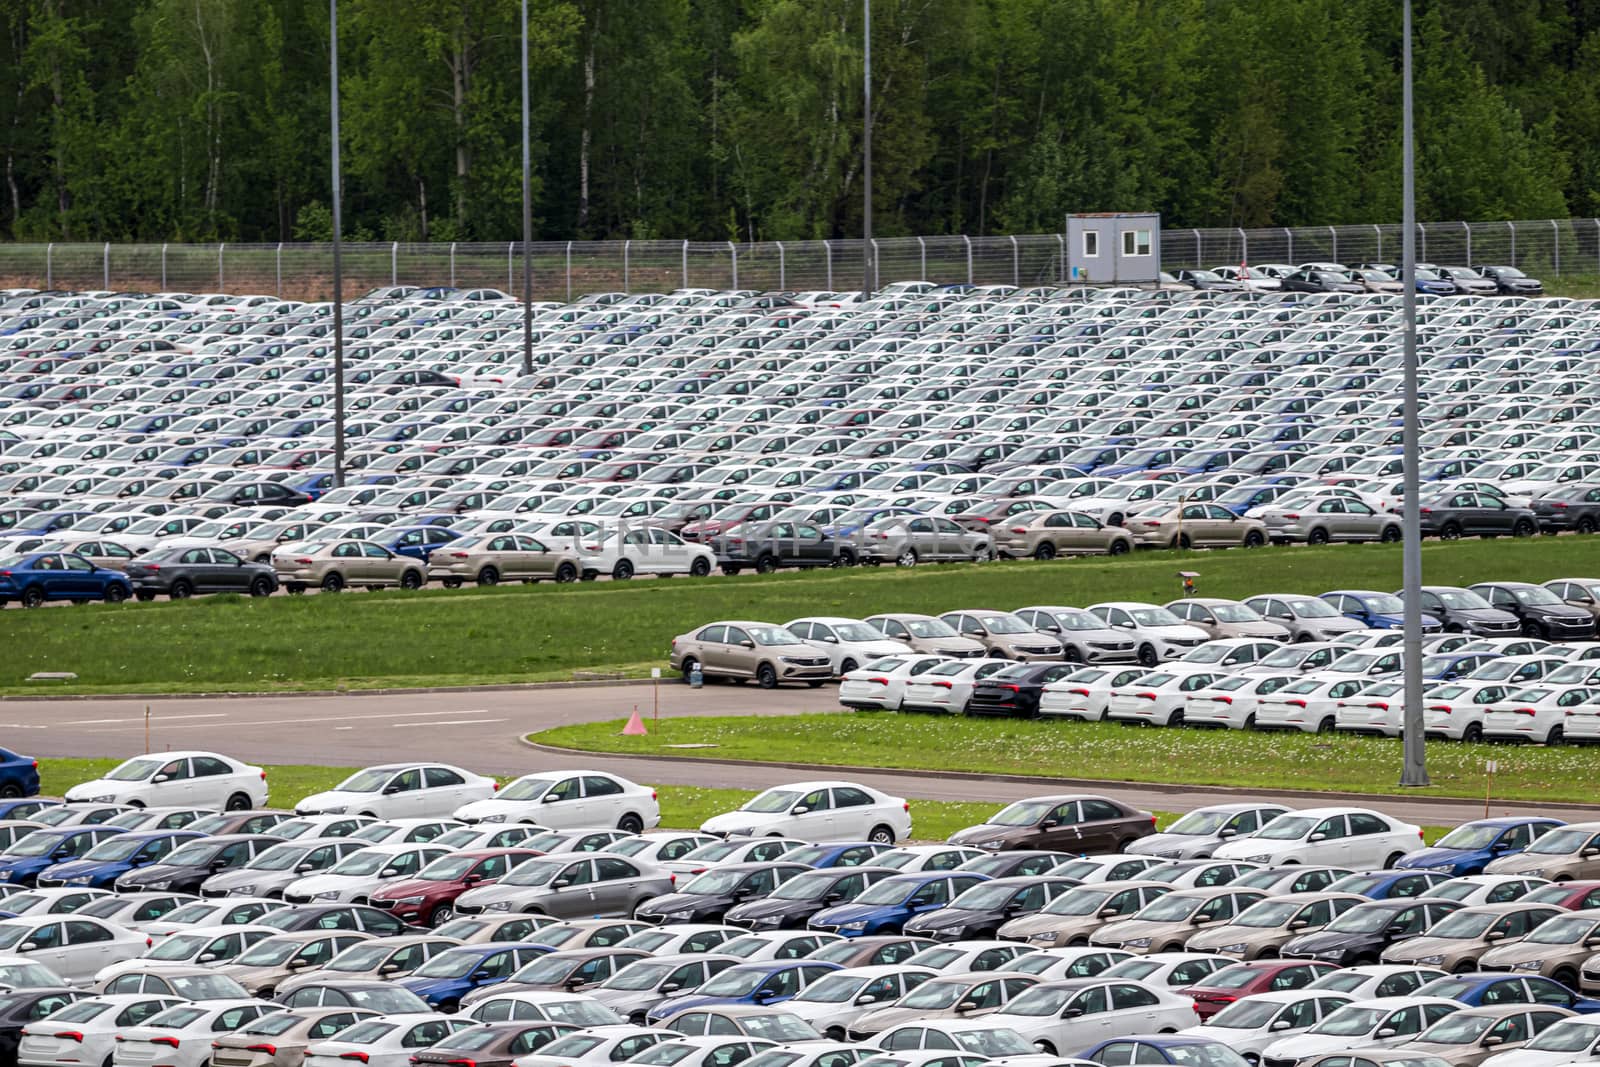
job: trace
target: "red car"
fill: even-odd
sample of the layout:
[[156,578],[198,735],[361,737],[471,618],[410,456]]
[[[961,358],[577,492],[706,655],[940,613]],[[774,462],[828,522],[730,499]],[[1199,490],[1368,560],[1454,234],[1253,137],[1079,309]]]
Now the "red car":
[[1265,960],[1228,966],[1214,972],[1199,983],[1182,990],[1194,999],[1196,1013],[1203,1022],[1238,999],[1258,993],[1299,989],[1325,974],[1340,969],[1329,963],[1296,960]]
[[410,925],[438,926],[454,916],[454,901],[469,889],[495,882],[517,866],[544,853],[532,849],[501,848],[455,852],[439,858],[422,869],[413,878],[383,886],[371,895],[370,905],[388,910]]
[[1517,901],[1548,904],[1570,910],[1581,910],[1600,907],[1600,881],[1593,880],[1559,882],[1537,888]]

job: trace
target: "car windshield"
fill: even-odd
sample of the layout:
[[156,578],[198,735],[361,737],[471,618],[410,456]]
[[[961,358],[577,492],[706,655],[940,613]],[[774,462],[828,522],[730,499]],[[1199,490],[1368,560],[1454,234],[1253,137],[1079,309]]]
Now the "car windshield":
[[1139,626],[1146,627],[1187,625],[1180,618],[1163,608],[1129,608],[1128,613]]
[[279,844],[268,849],[250,861],[245,867],[254,870],[277,871],[290,870],[302,859],[314,850],[314,846]]
[[899,1006],[926,1011],[944,1010],[954,1006],[973,983],[966,980],[943,981],[933,980],[918,987],[899,1002]]
[[1497,914],[1467,910],[1454,913],[1445,917],[1427,930],[1428,938],[1462,939],[1469,940],[1482,936],[1499,917]]
[[378,792],[395,774],[394,769],[368,769],[356,773],[337,785],[335,791],[363,793]]
[[392,947],[380,943],[368,945],[354,945],[340,953],[326,964],[326,969],[343,972],[363,973],[375,970],[395,951]]
[[1336,618],[1341,617],[1339,612],[1326,602],[1316,598],[1285,598],[1285,602],[1296,616],[1303,618]]
[[845,623],[831,624],[835,634],[841,641],[852,642],[860,642],[883,641],[883,635],[875,629],[864,623],[849,622]]
[[1513,586],[1510,591],[1517,601],[1523,605],[1542,606],[1562,605],[1564,602],[1551,591],[1541,586]]
[[1374,908],[1363,905],[1357,905],[1328,924],[1325,929],[1332,932],[1347,933],[1371,933],[1382,929],[1393,919],[1395,912],[1390,907]]
[[32,857],[45,855],[54,851],[70,834],[62,832],[50,833],[34,832],[12,845],[5,851],[5,855],[11,856]]
[[950,1035],[960,1047],[970,1052],[990,1058],[1006,1056],[1017,1056],[1034,1054],[1038,1051],[1014,1030],[1003,1028],[957,1031]]
[[1498,1017],[1458,1012],[1441,1020],[1422,1032],[1415,1040],[1422,1042],[1431,1042],[1449,1044],[1466,1044],[1474,1042],[1499,1021]]
[[748,625],[744,629],[758,645],[772,646],[791,645],[800,643],[793,633],[780,627],[767,625]]
[[1032,632],[1031,628],[1014,616],[1006,615],[983,615],[977,617],[982,624],[990,633],[1001,634],[1020,634]]
[[1018,887],[1014,885],[1000,884],[981,884],[968,889],[950,902],[949,907],[979,911],[994,911],[1000,909],[1018,893]]
[[[1194,1044],[1173,1045],[1167,1046],[1167,1052],[1173,1063],[1181,1067],[1244,1067],[1247,1062],[1243,1057],[1223,1044],[1214,1042],[1206,1042]],[[1441,1061],[1440,1067],[1444,1067]]]
[[237,982],[223,975],[189,975],[185,976],[175,976],[168,979],[176,994],[190,1000],[203,1000],[230,999],[247,995]]
[[770,789],[756,796],[742,806],[740,810],[749,812],[766,814],[775,813],[786,813],[801,799],[802,793],[793,790],[781,789]]
[[518,801],[534,800],[540,797],[555,784],[554,779],[544,778],[536,778],[531,776],[518,779],[506,788],[500,791],[496,799]]
[[174,934],[154,944],[156,945],[144,954],[143,958],[173,962],[182,962],[191,959],[214,940],[213,936],[208,934]]
[[1012,826],[1031,826],[1037,824],[1058,805],[1053,801],[1026,800],[1016,802],[1008,806],[987,820],[989,825]]
[[1242,1000],[1235,1002],[1216,1014],[1207,1022],[1208,1026],[1242,1030],[1258,1029],[1267,1025],[1283,1006],[1280,1002]]
[[[1600,1041],[1600,1023],[1581,1019],[1562,1019],[1523,1046],[1528,1051],[1573,1052],[1587,1051]],[[56,1019],[61,1019],[61,1015],[57,1015]]]
[[1256,839],[1279,840],[1300,840],[1310,833],[1320,820],[1313,817],[1302,817],[1283,815],[1273,820],[1254,835]]
[[443,856],[427,865],[415,875],[415,879],[429,881],[453,881],[461,877],[477,863],[478,859],[472,856]]
[[1394,1009],[1386,1007],[1363,1007],[1348,1005],[1342,1007],[1310,1029],[1309,1033],[1336,1036],[1355,1036],[1369,1034]]
[[1078,916],[1095,913],[1110,899],[1114,891],[1086,888],[1076,888],[1069,891],[1049,902],[1042,910],[1043,914]]
[[52,1024],[59,1023],[63,1024],[88,1022],[100,1016],[115,1006],[107,1001],[92,999],[84,999],[71,1004],[49,1015]]
[[1578,852],[1595,836],[1595,832],[1578,829],[1556,829],[1539,838],[1527,847],[1526,853],[1545,855],[1566,855]]
[[285,1033],[307,1020],[302,1016],[294,1012],[280,1011],[260,1019],[237,1031],[240,1035],[277,1036]]
[[873,885],[851,900],[853,904],[890,905],[900,904],[913,892],[918,888],[917,884],[888,879]]
[[[545,958],[526,965],[513,975],[514,981],[538,985],[560,983],[579,963],[571,958]],[[478,961],[475,956],[469,963],[469,967]],[[459,977],[459,973],[454,975],[439,975],[443,977]],[[420,968],[415,974],[422,975],[424,969]],[[430,961],[427,966],[432,966],[434,961]]]
[[1523,939],[1524,943],[1545,944],[1578,944],[1594,934],[1600,927],[1600,922],[1592,918],[1574,916],[1555,918],[1539,925]]
[[[91,861],[118,861],[128,858],[149,843],[148,839],[127,835],[119,835],[97,845],[84,854],[83,859]],[[7,901],[7,910],[17,910],[13,905],[15,901]]]
[[347,856],[325,872],[330,875],[353,876],[364,876],[373,874],[385,865],[398,859],[396,855],[379,850],[360,850]]
[[628,1062],[636,1064],[643,1064],[649,1067],[669,1067],[687,1058],[699,1050],[697,1046],[678,1042],[668,1041],[653,1046],[631,1057]]
[[361,1045],[372,1044],[398,1028],[397,1024],[373,1020],[356,1023],[338,1035],[341,1043]]
[[105,775],[105,780],[118,781],[143,781],[148,779],[169,761],[163,759],[133,759],[123,763]]
[[944,638],[960,636],[956,630],[943,620],[934,618],[926,619],[908,619],[902,620],[903,626],[914,636],[920,638]]
[[484,955],[481,951],[470,949],[465,951],[448,950],[432,958],[414,971],[413,976],[420,978],[458,978],[467,974],[482,961]]
[[831,872],[817,872],[813,874],[802,874],[781,885],[768,896],[773,899],[796,900],[820,900],[829,893],[838,880],[837,876]]
[[1304,905],[1292,900],[1284,901],[1264,900],[1250,906],[1231,921],[1233,925],[1255,928],[1274,928],[1282,926],[1293,918]]
[[1454,610],[1479,610],[1491,608],[1487,600],[1474,591],[1467,589],[1432,589],[1431,593],[1444,608]]
[[618,971],[602,983],[603,988],[635,991],[652,989],[677,968],[677,964],[666,961],[655,961],[643,960]]
[[1239,813],[1232,811],[1217,811],[1195,810],[1183,816],[1165,829],[1163,833],[1190,836],[1205,836],[1214,835]]
[[236,958],[235,962],[241,966],[274,966],[281,963],[298,950],[303,947],[305,943],[297,939],[268,938],[247,949]]
[[1136,921],[1175,922],[1185,920],[1191,915],[1205,902],[1203,898],[1177,894],[1169,894],[1147,905],[1132,917]]

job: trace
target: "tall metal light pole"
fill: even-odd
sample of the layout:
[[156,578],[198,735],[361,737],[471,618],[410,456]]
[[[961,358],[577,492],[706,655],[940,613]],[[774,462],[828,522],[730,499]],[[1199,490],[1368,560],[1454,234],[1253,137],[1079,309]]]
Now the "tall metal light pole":
[[1403,404],[1403,471],[1404,493],[1403,521],[1404,677],[1403,767],[1400,785],[1419,788],[1430,784],[1426,768],[1421,663],[1421,578],[1419,472],[1419,414],[1416,318],[1414,149],[1412,73],[1411,1],[1403,1],[1403,256],[1402,271],[1404,314]]
[[523,345],[522,372],[524,376],[532,374],[531,349],[532,345],[531,314],[532,291],[531,278],[531,197],[530,174],[530,128],[527,0],[521,1],[521,102],[522,134],[522,207],[523,239]]
[[334,393],[334,479],[336,488],[344,486],[345,470],[345,421],[344,372],[342,318],[342,237],[338,44],[337,0],[329,0],[330,20],[331,151],[333,259]]
[[863,0],[864,25],[863,170],[864,184],[863,207],[863,273],[862,292],[863,300],[870,299],[873,291],[875,270],[872,235],[873,210],[872,203],[872,101],[870,0]]

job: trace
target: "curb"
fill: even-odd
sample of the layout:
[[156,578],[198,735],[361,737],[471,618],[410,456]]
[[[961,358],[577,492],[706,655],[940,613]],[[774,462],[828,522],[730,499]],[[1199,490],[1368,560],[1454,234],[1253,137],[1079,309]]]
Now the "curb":
[[498,684],[477,686],[404,687],[373,689],[294,691],[228,691],[192,693],[110,694],[14,694],[0,695],[0,702],[117,700],[124,701],[210,700],[215,699],[330,698],[448,693],[498,692],[650,685],[653,680],[649,678],[633,678]]
[[[1138,789],[1161,794],[1189,793],[1237,798],[1241,791],[1239,787],[1181,784],[1109,779],[1095,779],[991,773],[883,768],[854,765],[724,759],[702,756],[612,753],[545,745],[520,735],[518,742],[539,751],[555,755],[613,759],[670,761],[679,763],[748,768],[770,767],[809,772],[824,776],[843,774],[870,774],[910,779],[931,778],[942,780],[1026,784],[1075,790],[1090,790],[1111,787]],[[1475,798],[1420,795],[1276,789],[1250,791],[1255,798],[1291,801],[1340,801],[1362,806],[1392,802],[1447,806],[1475,803]],[[1504,800],[1494,802],[1497,809],[1526,809],[1535,815],[1551,807],[1548,803]],[[1600,812],[1600,803],[1562,803],[1560,808]]]

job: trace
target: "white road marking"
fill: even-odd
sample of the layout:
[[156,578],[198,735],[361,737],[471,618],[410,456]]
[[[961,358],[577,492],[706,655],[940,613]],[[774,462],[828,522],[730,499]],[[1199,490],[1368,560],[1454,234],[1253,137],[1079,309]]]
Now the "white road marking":
[[390,728],[397,728],[438,725],[453,726],[477,724],[496,723],[507,721],[503,718],[491,718],[486,719],[435,720],[427,721],[394,723],[390,724]]
[[[328,723],[344,721],[369,721],[402,718],[410,716],[433,716],[486,714],[488,709],[454,709],[446,711],[428,712],[410,711],[362,715],[320,716],[270,720],[254,720],[238,723],[239,729],[271,725],[289,725],[313,723]],[[207,729],[216,724],[210,723],[190,723],[166,727],[173,730],[190,729]],[[409,724],[414,725],[430,725],[433,720]],[[153,724],[160,725],[159,720],[153,720]],[[137,725],[142,729],[142,719]],[[487,721],[505,721],[501,720],[482,720]]]
[[[66,721],[63,725],[135,724],[142,725],[145,718],[141,715],[132,717]],[[203,714],[171,715],[151,715],[152,723],[159,721],[164,722],[179,720],[225,718],[230,713],[205,713]]]

